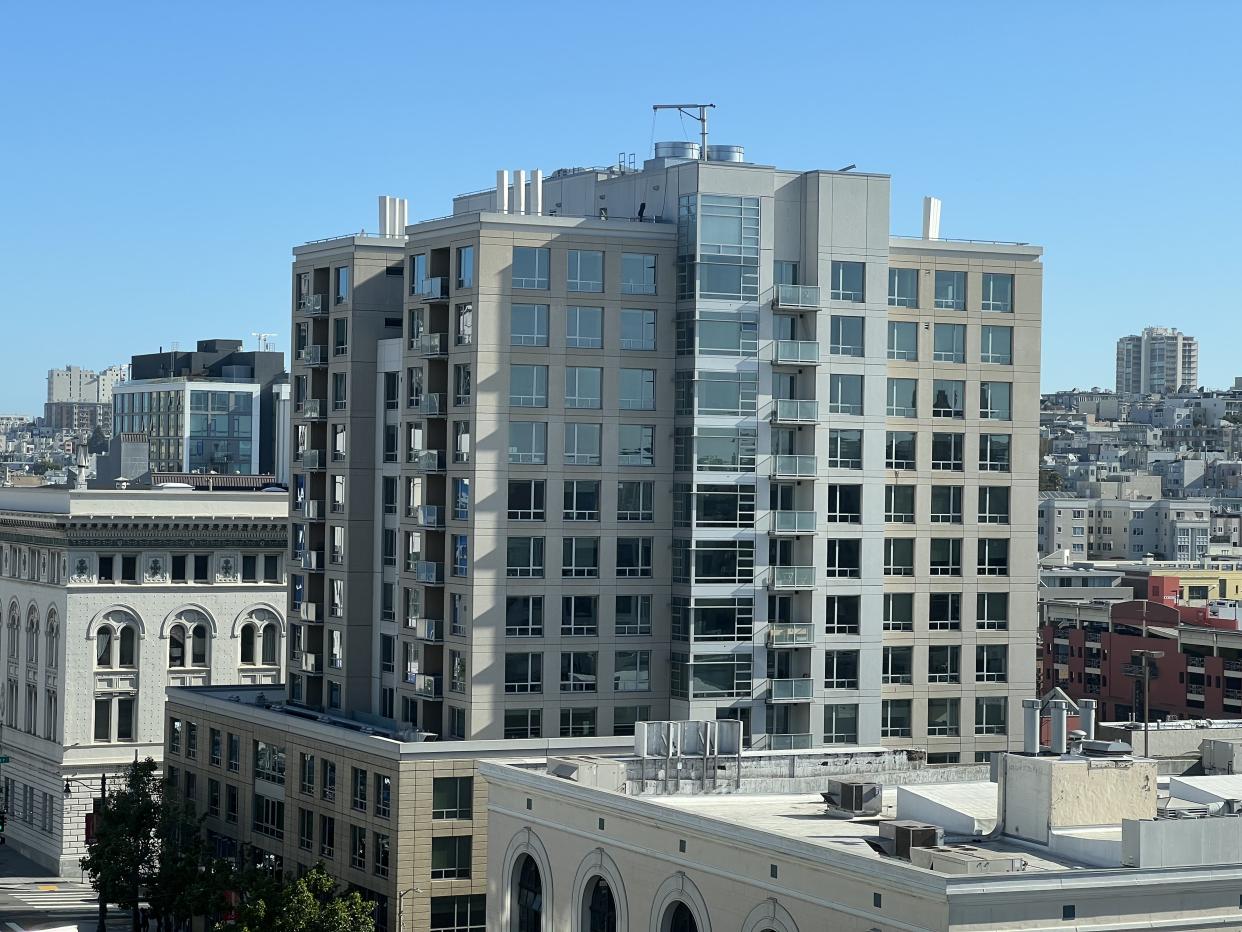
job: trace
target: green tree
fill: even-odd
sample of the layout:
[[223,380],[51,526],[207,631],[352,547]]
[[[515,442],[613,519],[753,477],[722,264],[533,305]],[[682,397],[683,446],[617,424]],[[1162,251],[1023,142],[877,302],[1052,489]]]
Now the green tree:
[[92,454],[102,454],[107,452],[108,446],[108,441],[100,425],[96,425],[88,442],[88,452]]
[[1039,491],[1061,491],[1064,487],[1064,482],[1062,476],[1054,470],[1041,468],[1039,472]]
[[375,932],[372,903],[363,899],[357,891],[343,895],[338,891],[335,881],[319,863],[303,876],[282,884],[260,875],[252,875],[243,885],[244,891],[237,918],[230,922],[216,924],[215,932]]

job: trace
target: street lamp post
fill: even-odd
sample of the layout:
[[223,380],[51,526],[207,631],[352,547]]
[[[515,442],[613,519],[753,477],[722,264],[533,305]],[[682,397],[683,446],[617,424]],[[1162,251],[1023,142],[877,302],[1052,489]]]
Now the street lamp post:
[[[107,932],[107,902],[102,886],[99,893],[97,932]],[[98,827],[98,817],[101,817],[106,806],[107,790],[106,773],[101,773],[99,786],[101,798],[100,812],[97,814],[96,831]],[[72,794],[71,782],[90,788],[93,788],[92,784],[78,778],[65,778],[64,795],[67,800]]]
[[1144,703],[1143,729],[1144,737],[1144,756],[1150,758],[1149,737],[1150,709],[1150,674],[1152,661],[1159,659],[1165,655],[1164,651],[1152,650],[1135,650],[1132,654],[1140,659],[1143,677]]
[[412,887],[399,893],[398,898],[398,915],[397,932],[404,932],[403,913],[403,905],[405,897],[412,894],[418,894],[423,892],[421,888],[417,887]]

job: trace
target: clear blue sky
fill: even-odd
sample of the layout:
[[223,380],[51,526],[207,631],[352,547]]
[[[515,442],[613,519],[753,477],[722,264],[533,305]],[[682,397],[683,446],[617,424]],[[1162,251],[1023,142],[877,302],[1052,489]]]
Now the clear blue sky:
[[[1202,339],[1202,381],[1221,386],[1242,372],[1229,322],[1237,321],[1241,217],[1238,49],[1242,3],[923,2],[491,4],[457,2],[6,3],[0,38],[0,315],[6,352],[0,374],[0,413],[39,411],[48,368],[72,363],[98,368],[171,343],[273,330],[287,347],[289,247],[301,241],[375,226],[375,196],[384,193],[410,197],[412,219],[446,214],[452,194],[491,185],[496,168],[610,163],[620,150],[647,155],[652,137],[652,102],[711,99],[715,141],[745,144],[751,158],[792,168],[858,167],[893,174],[893,231],[916,232],[924,193],[942,197],[944,236],[1032,241],[1046,246],[1044,386],[1111,385],[1115,338],[1147,324],[1176,325]],[[665,115],[655,138],[680,137],[677,118]]]

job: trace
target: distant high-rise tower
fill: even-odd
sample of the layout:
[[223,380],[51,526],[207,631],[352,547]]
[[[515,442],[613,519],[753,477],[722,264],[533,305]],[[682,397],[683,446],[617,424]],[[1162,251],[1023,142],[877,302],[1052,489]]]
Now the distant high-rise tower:
[[1148,327],[1141,334],[1122,337],[1117,343],[1116,368],[1116,391],[1120,394],[1165,394],[1172,393],[1183,387],[1195,387],[1198,383],[1198,345],[1196,339],[1174,328]]

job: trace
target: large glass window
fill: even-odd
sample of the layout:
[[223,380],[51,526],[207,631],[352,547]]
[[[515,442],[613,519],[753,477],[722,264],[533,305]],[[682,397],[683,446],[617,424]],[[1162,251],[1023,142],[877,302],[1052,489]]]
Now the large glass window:
[[566,465],[589,466],[597,466],[601,464],[600,440],[602,425],[590,423],[577,423],[571,422],[564,425],[565,435],[564,461]]
[[845,301],[860,303],[864,301],[865,264],[861,262],[833,260],[831,264],[831,289],[830,296],[832,300]]
[[568,292],[595,293],[603,292],[603,252],[594,250],[578,250],[572,249],[567,251],[567,288]]
[[888,378],[888,394],[886,414],[891,417],[917,417],[917,379],[909,378]]
[[1006,326],[984,325],[981,329],[981,337],[980,362],[985,363],[1007,365],[1012,365],[1012,350],[1013,328]]
[[603,348],[603,309],[599,307],[567,306],[566,311],[566,348],[593,349]]
[[830,374],[830,388],[829,411],[834,414],[863,415],[863,375]]
[[621,409],[636,410],[655,410],[655,369],[634,369],[622,368],[619,372],[618,404]]
[[986,471],[1008,472],[1010,468],[1010,451],[1011,437],[1007,434],[981,434],[979,440],[979,470]]
[[756,410],[758,385],[757,374],[703,371],[697,373],[693,386],[697,414],[739,415],[754,414]]
[[639,466],[648,467],[654,465],[654,425],[621,424],[618,428],[618,466]]
[[760,210],[758,197],[741,197],[704,194],[683,196],[679,201],[678,234],[678,272],[680,296],[694,298],[697,279],[698,296],[705,299],[738,300],[755,300],[758,296],[758,273]]
[[912,470],[916,468],[917,435],[915,431],[888,431],[886,435],[886,468],[898,470]]
[[656,254],[623,253],[621,264],[621,290],[623,294],[656,295]]
[[1014,276],[1010,274],[984,272],[982,276],[981,310],[987,312],[999,312],[1010,313],[1013,309]]
[[888,302],[889,306],[914,308],[918,306],[918,269],[889,267],[889,285]]
[[934,277],[935,287],[935,307],[939,309],[960,310],[965,310],[966,276],[965,271],[955,271],[937,270]]
[[965,345],[966,331],[965,325],[936,323],[934,328],[933,341],[933,359],[940,362],[962,363],[966,361]]
[[565,367],[565,408],[580,408],[597,409],[602,406],[602,369],[595,367]]
[[474,288],[475,268],[475,259],[474,246],[470,245],[457,248],[457,275],[456,288],[461,289]]
[[512,346],[548,346],[548,324],[549,306],[540,304],[513,304],[511,308],[510,331]]
[[980,417],[984,419],[1012,420],[1011,399],[1012,383],[1004,382],[980,382]]
[[909,321],[889,321],[888,326],[888,359],[913,361],[918,359],[918,323]]
[[550,249],[541,247],[524,247],[518,246],[513,248],[512,273],[512,288],[547,289],[549,285],[549,273]]
[[932,416],[939,418],[950,418],[961,419],[965,417],[965,382],[960,380],[934,379],[933,384],[932,407]]
[[547,407],[547,391],[548,367],[541,365],[513,365],[509,367],[510,379],[509,404],[514,407]]
[[654,351],[656,347],[656,314],[654,310],[624,308],[620,312],[620,349],[628,351]]
[[830,354],[860,357],[864,355],[864,318],[855,316],[832,315],[830,321]]
[[509,421],[509,463],[514,464],[543,465],[547,460],[547,426],[545,422],[522,421]]
[[508,537],[506,541],[507,567],[506,576],[518,578],[544,578],[544,537]]
[[856,469],[862,469],[862,430],[829,429],[829,440],[828,466],[833,468]]

